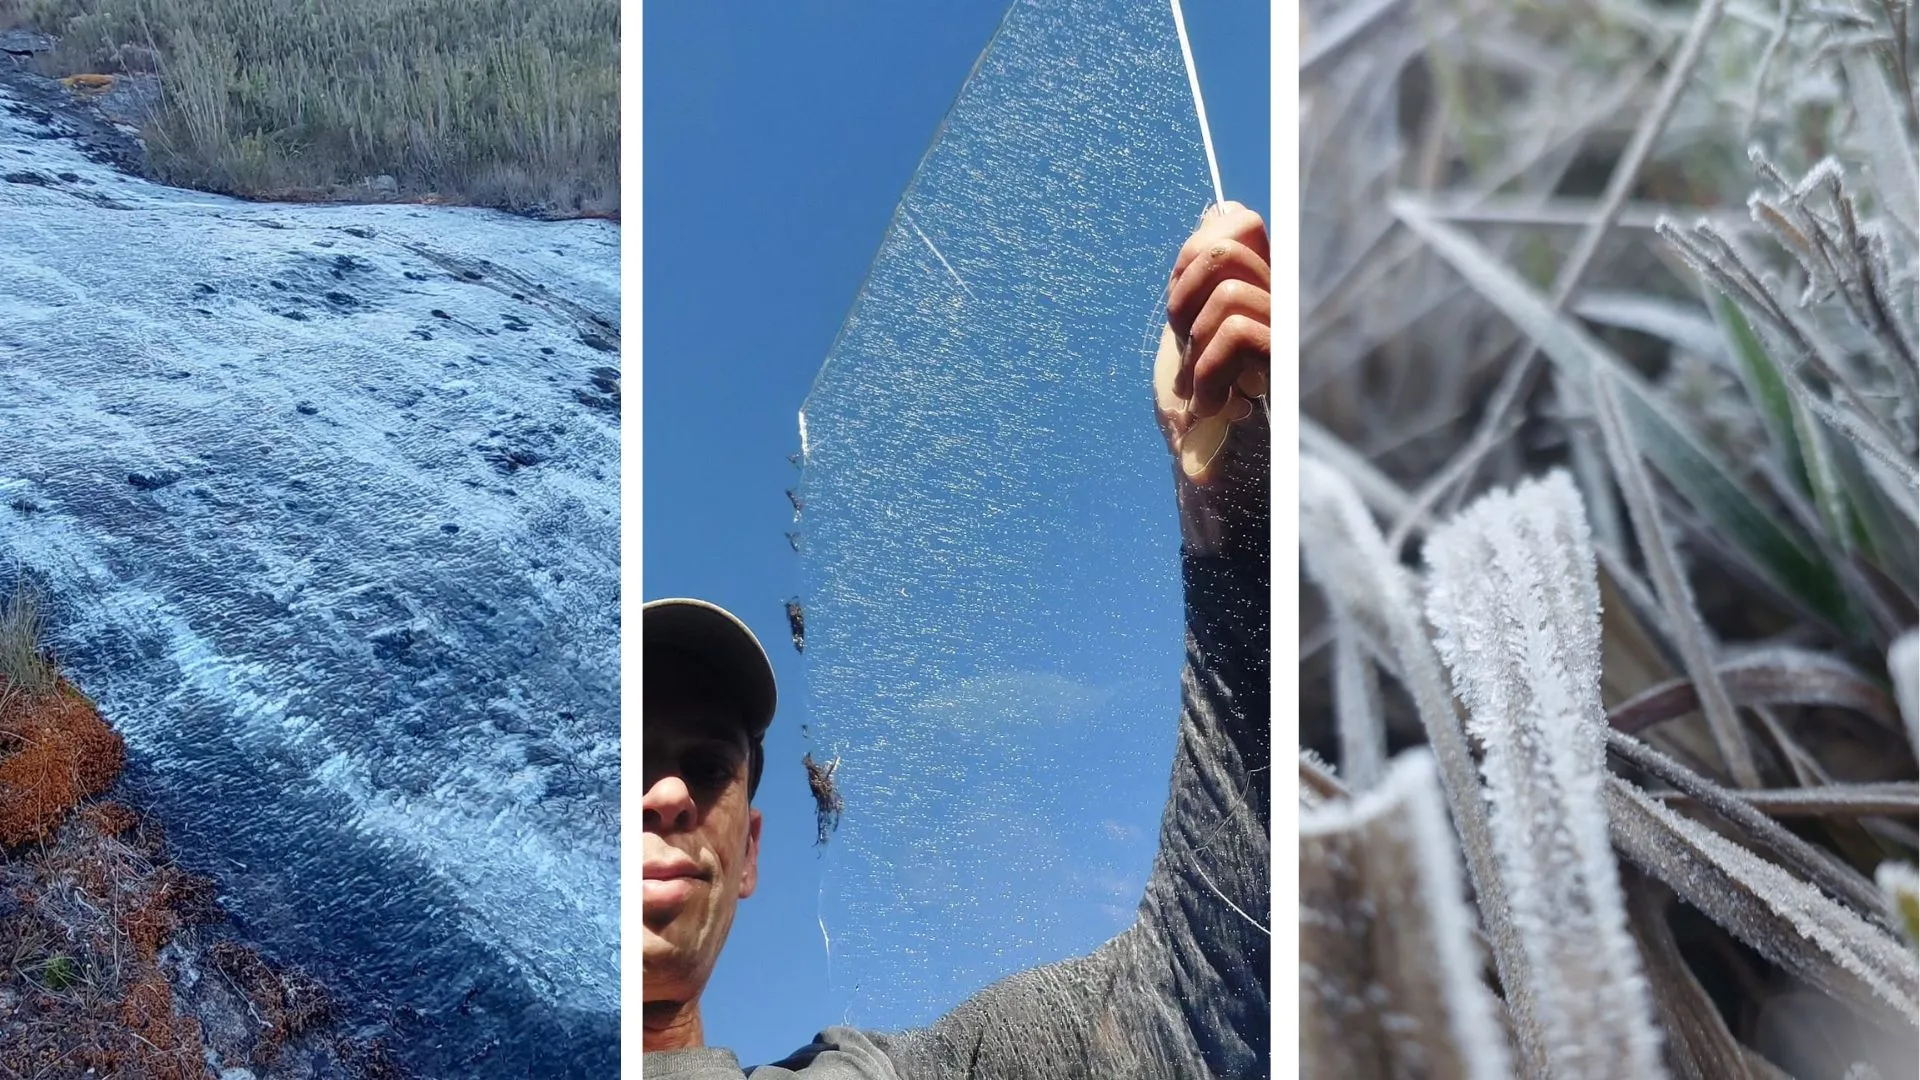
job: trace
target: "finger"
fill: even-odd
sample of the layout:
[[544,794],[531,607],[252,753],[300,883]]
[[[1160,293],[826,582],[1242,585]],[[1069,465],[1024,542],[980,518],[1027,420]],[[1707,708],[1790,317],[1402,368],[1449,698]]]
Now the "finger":
[[1193,382],[1189,396],[1191,416],[1199,418],[1214,415],[1225,405],[1240,374],[1266,366],[1270,355],[1270,329],[1266,324],[1245,316],[1236,314],[1228,318],[1225,324],[1193,362]]
[[1172,276],[1177,277],[1189,263],[1210,245],[1222,239],[1238,242],[1255,252],[1264,263],[1270,261],[1270,255],[1267,229],[1260,215],[1238,203],[1226,202],[1219,205],[1218,212],[1210,209],[1176,256]]
[[1207,211],[1176,257],[1175,266],[1176,273],[1201,250],[1214,241],[1221,239],[1231,239],[1242,243],[1259,253],[1263,259],[1270,259],[1265,221],[1257,213],[1236,202],[1225,202]]
[[1192,399],[1192,412],[1202,416],[1211,415],[1223,404],[1230,389],[1249,373],[1266,374],[1270,366],[1270,293],[1235,280],[1217,289],[1195,322],[1184,353],[1185,364],[1174,388],[1182,397]]
[[1207,247],[1187,265],[1171,286],[1168,299],[1168,321],[1182,341],[1191,335],[1193,324],[1213,293],[1230,282],[1238,282],[1265,290],[1271,289],[1270,267],[1254,250],[1234,240],[1222,240]]

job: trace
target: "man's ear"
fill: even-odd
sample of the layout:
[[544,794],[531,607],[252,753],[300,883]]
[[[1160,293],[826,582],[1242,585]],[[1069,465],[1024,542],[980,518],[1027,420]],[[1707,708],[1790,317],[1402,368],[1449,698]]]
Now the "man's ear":
[[760,809],[750,809],[748,838],[741,878],[740,900],[751,896],[757,885],[757,858],[763,818]]

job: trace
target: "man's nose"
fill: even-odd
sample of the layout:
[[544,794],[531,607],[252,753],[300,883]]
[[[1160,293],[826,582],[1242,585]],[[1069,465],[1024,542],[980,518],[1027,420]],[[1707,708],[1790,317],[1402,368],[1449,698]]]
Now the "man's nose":
[[645,827],[650,830],[664,832],[684,831],[694,826],[696,807],[690,790],[683,779],[674,775],[665,775],[654,781],[647,790],[643,799]]

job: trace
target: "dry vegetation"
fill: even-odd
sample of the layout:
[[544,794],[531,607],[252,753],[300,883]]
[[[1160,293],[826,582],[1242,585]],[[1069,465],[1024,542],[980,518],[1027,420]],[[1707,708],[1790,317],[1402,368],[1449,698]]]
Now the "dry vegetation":
[[[0,28],[17,25],[56,35],[59,47],[42,61],[48,75],[158,71],[163,94],[159,112],[146,130],[151,170],[165,182],[252,197],[366,199],[427,197],[523,211],[608,215],[618,213],[618,7],[615,0],[573,0],[529,5],[505,0],[354,0],[322,4],[291,0],[22,0],[0,8]],[[383,175],[397,182],[392,193],[368,184]]]
[[[114,785],[124,759],[124,745],[85,697],[62,679],[40,644],[43,605],[33,587],[22,584],[0,603],[0,1078],[118,1078],[122,1080],[201,1080],[209,1075],[208,1054],[227,1065],[267,1067],[291,1040],[319,1029],[333,1016],[333,1004],[319,985],[295,972],[277,971],[251,950],[225,940],[198,951],[169,951],[201,926],[223,920],[213,880],[184,872],[168,860],[160,826],[120,803],[97,799]],[[251,1022],[210,1029],[182,1001],[176,982],[188,966],[221,979],[224,989],[200,989],[202,1015],[209,995],[226,993]],[[398,1075],[378,1046],[334,1045],[335,1059],[370,1077]]]
[[1914,892],[1920,535],[1915,9],[1911,0],[1518,3],[1490,0],[1326,0],[1308,5],[1302,80],[1302,592],[1303,1044],[1308,1076],[1895,1079],[1920,1073],[1920,961],[1914,950]]

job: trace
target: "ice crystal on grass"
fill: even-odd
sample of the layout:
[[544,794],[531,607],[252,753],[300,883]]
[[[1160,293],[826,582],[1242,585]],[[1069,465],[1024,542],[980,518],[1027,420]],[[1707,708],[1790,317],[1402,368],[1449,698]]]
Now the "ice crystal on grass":
[[1425,549],[1430,571],[1427,614],[1438,631],[1437,643],[1481,748],[1493,840],[1513,919],[1526,951],[1540,1033],[1556,1078],[1664,1076],[1639,954],[1631,937],[1601,793],[1605,770],[1605,716],[1600,697],[1600,605],[1594,555],[1580,498],[1566,473],[1487,495],[1434,534]]
[[1354,801],[1331,803],[1301,816],[1302,1076],[1344,1080],[1411,1080],[1418,1077],[1501,1080],[1511,1076],[1508,1051],[1471,937],[1473,920],[1465,902],[1456,844],[1447,823],[1434,761],[1424,749],[1396,757],[1377,786]]
[[1888,935],[1773,863],[1663,805],[1630,783],[1614,780],[1607,795],[1616,843],[1629,858],[1766,958],[1830,994],[1889,1020],[1896,1015],[1910,1024],[1920,1022],[1920,977],[1912,953]]
[[1303,563],[1324,592],[1364,624],[1377,628],[1381,640],[1391,642],[1401,681],[1414,701],[1436,761],[1450,812],[1461,839],[1470,879],[1503,986],[1526,1069],[1536,1072],[1546,1068],[1547,1050],[1540,1031],[1531,1021],[1534,1007],[1526,953],[1510,914],[1494,853],[1488,815],[1470,747],[1448,691],[1439,658],[1420,618],[1416,580],[1393,556],[1355,488],[1339,471],[1308,456],[1300,465],[1300,524]]

